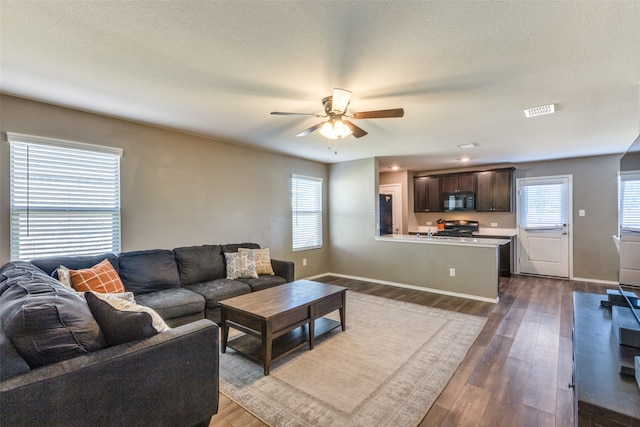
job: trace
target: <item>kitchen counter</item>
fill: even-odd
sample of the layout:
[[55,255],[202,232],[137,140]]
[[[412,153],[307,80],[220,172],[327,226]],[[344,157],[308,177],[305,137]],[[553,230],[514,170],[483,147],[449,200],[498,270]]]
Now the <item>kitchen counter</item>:
[[376,236],[376,240],[383,241],[422,244],[449,245],[462,246],[487,247],[497,247],[511,242],[510,239],[480,238],[467,238],[455,237],[433,236],[430,238],[425,234],[420,234],[420,237],[413,235],[398,235],[395,234],[391,235]]

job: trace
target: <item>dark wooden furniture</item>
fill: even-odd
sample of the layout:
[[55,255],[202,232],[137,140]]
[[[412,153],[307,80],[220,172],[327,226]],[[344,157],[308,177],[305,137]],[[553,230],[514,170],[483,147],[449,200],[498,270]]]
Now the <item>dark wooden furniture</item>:
[[[314,348],[315,338],[339,326],[345,331],[346,324],[346,288],[307,280],[299,280],[290,283],[224,300],[219,302],[222,309],[222,334],[221,351],[225,354],[227,345],[237,351],[263,363],[264,375],[269,375],[271,362],[308,343],[310,350]],[[228,340],[229,326],[246,334],[230,341]],[[340,322],[321,317],[339,309]]]
[[574,292],[573,296],[574,312],[573,337],[574,367],[573,379],[574,395],[574,406],[576,425],[583,426],[640,426],[640,391],[633,376],[620,374],[620,366],[632,364],[632,355],[640,355],[640,349],[619,345],[612,330],[610,308],[600,307],[600,301],[606,299],[606,295]]
[[442,193],[470,192],[475,192],[475,174],[470,172],[468,173],[459,173],[447,175],[442,175],[442,180],[441,187]]
[[414,178],[414,212],[438,212],[443,210],[440,200],[440,178],[437,176],[423,176]]
[[501,169],[478,172],[476,172],[476,183],[477,187],[476,196],[476,211],[481,212],[512,212],[512,178],[513,168],[507,168]]
[[514,238],[511,236],[485,235],[475,235],[474,238],[497,239],[507,239],[511,242],[499,246],[499,273],[500,277],[511,277],[512,255],[512,245]]

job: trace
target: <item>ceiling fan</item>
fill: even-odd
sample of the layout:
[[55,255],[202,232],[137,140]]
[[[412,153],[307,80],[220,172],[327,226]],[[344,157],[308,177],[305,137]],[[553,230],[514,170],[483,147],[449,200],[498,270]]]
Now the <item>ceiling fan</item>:
[[319,129],[321,134],[330,139],[337,139],[352,135],[357,138],[367,135],[367,132],[346,119],[365,119],[384,118],[403,117],[405,109],[401,108],[352,113],[347,113],[347,108],[351,98],[352,92],[342,89],[334,88],[332,96],[328,96],[322,99],[322,103],[326,114],[282,112],[272,112],[271,115],[295,115],[312,116],[329,119],[300,132],[295,136],[305,136]]

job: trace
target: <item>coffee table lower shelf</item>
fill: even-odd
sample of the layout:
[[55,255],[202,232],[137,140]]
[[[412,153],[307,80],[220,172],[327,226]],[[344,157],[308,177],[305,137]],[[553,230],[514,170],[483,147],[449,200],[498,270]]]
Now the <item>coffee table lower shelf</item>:
[[[305,345],[309,345],[308,323],[274,339],[272,345],[272,353],[271,362],[290,353]],[[262,338],[247,334],[231,339],[227,343],[227,347],[231,348],[240,353],[262,364],[264,363],[262,349]],[[321,317],[315,320],[315,338],[316,338],[336,328],[341,326],[341,322]]]

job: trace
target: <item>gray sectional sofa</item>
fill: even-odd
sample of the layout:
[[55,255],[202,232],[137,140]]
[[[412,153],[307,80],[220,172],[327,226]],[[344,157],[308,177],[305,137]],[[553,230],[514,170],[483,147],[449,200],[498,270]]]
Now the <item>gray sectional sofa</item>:
[[253,243],[242,243],[238,244],[209,245],[181,247],[170,250],[159,249],[125,252],[118,255],[109,254],[81,257],[54,257],[34,259],[30,262],[51,276],[56,277],[56,269],[61,265],[71,269],[89,268],[106,258],[110,261],[122,280],[126,290],[134,293],[136,302],[154,309],[165,321],[171,327],[206,318],[218,323],[221,321],[218,301],[240,295],[294,281],[294,262],[270,259],[275,275],[261,275],[257,278],[251,278],[230,280],[226,278],[225,252],[237,252],[239,248],[260,249],[260,245]]
[[[257,278],[226,280],[225,252],[235,252],[241,247],[259,249],[258,244],[243,244],[194,246],[165,250],[149,250],[91,256],[40,258],[30,262],[14,261],[0,267],[0,426],[86,426],[135,425],[174,426],[207,425],[218,407],[218,379],[219,337],[216,322],[220,321],[219,300],[292,281],[294,277],[293,262],[271,260],[275,275],[262,275]],[[172,329],[129,342],[107,346],[98,321],[84,298],[57,281],[56,271],[60,265],[73,269],[88,268],[107,258],[118,273],[127,291],[133,292],[137,303],[153,308]]]

